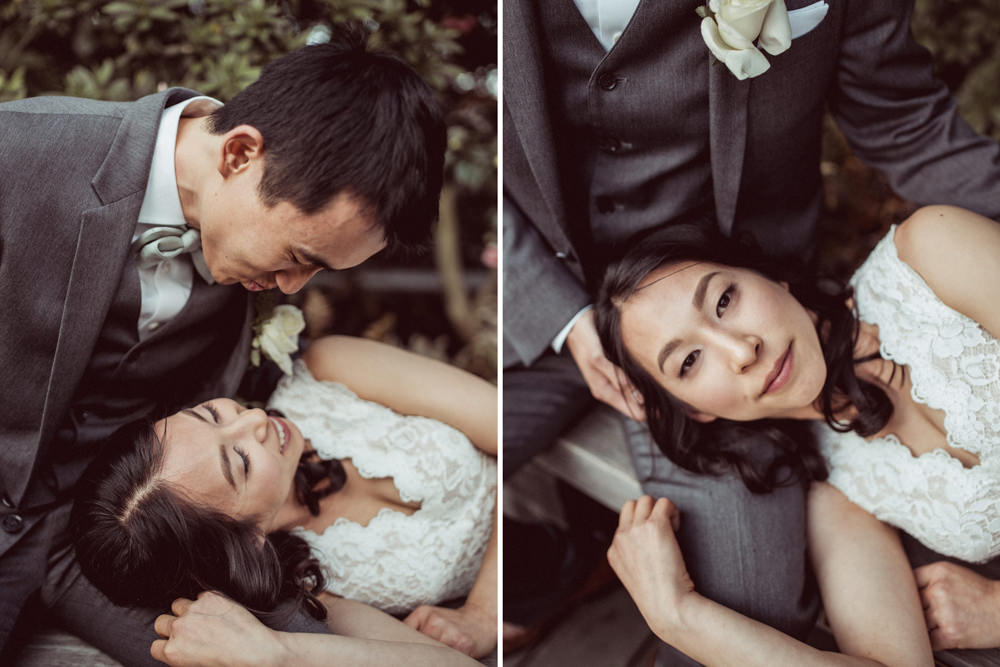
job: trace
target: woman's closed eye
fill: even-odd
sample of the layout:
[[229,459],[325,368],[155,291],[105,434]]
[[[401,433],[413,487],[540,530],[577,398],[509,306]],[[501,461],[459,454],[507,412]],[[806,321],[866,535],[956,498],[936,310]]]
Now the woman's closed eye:
[[238,446],[234,446],[234,450],[238,456],[242,459],[244,471],[244,475],[245,479],[248,476],[250,468],[250,458],[245,450]]
[[205,410],[209,412],[213,419],[216,424],[220,424],[220,416],[218,410],[210,403],[206,403],[202,405]]

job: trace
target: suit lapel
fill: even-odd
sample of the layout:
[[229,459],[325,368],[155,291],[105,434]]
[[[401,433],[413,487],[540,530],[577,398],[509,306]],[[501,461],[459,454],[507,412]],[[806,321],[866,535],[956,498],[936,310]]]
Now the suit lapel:
[[710,152],[716,215],[720,229],[728,236],[733,230],[746,144],[748,99],[751,80],[739,81],[721,62],[717,62],[706,49],[706,57],[710,58],[709,79]]
[[46,403],[40,435],[41,442],[47,442],[54,434],[63,416],[61,406],[70,406],[75,388],[86,370],[92,350],[119,284],[111,278],[122,273],[145,191],[160,115],[164,107],[195,94],[181,89],[173,89],[141,99],[129,106],[105,159],[92,181],[92,186],[103,205],[83,212],[80,218],[78,239],[67,287],[59,333],[46,395]]
[[518,138],[541,194],[554,219],[565,229],[565,214],[556,164],[556,153],[548,110],[542,67],[543,58],[537,32],[538,19],[528,14],[527,2],[512,0],[503,4],[505,45],[503,59],[505,80],[509,84],[504,86],[504,104],[514,121]]

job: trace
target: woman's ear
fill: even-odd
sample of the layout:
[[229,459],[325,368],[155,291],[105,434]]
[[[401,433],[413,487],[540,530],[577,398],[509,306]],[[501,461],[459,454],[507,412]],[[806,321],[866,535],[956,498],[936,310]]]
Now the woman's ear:
[[713,415],[695,410],[692,408],[685,408],[685,412],[689,418],[700,423],[711,423],[718,418],[714,415]]

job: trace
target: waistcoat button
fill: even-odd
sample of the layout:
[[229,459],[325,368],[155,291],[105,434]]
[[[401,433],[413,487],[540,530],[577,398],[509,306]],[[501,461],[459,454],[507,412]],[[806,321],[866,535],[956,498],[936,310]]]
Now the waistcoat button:
[[23,527],[23,518],[19,515],[14,514],[12,515],[8,515],[3,519],[2,526],[5,531],[12,534],[19,532]]

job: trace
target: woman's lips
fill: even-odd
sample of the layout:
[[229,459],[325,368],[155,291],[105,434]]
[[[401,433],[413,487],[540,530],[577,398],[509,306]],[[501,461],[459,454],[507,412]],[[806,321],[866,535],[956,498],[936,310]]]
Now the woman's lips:
[[776,361],[775,367],[766,379],[762,395],[775,392],[779,390],[786,384],[790,377],[792,372],[794,359],[792,344],[790,344],[784,355]]
[[243,283],[245,290],[256,292],[266,290],[260,283],[251,280]]
[[280,442],[279,453],[283,454],[289,443],[291,438],[291,433],[287,424],[282,420],[273,416],[269,418],[275,425],[278,432]]

